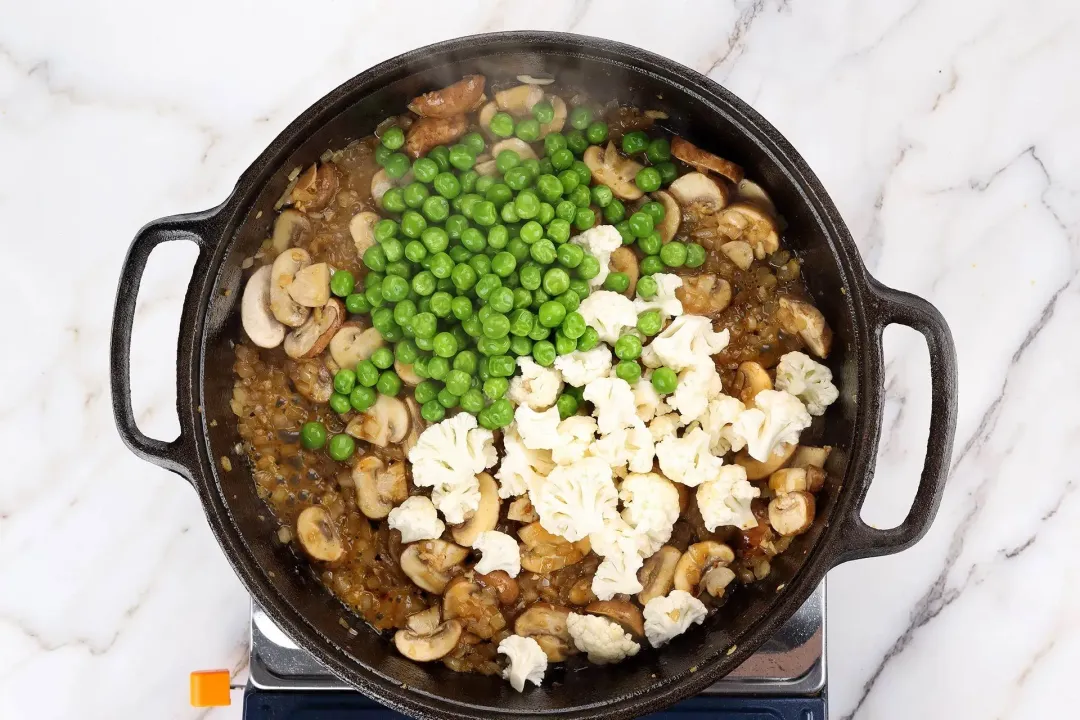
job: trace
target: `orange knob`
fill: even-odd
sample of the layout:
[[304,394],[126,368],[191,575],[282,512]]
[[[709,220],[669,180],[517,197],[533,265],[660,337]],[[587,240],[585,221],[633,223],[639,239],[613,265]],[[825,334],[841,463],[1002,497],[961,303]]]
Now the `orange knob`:
[[230,670],[204,670],[190,673],[190,704],[194,707],[209,707],[226,706],[231,705]]

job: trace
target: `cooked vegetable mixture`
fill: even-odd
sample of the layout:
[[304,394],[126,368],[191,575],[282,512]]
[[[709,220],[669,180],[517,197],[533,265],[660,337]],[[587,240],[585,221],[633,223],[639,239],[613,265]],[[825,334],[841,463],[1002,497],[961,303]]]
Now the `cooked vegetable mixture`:
[[614,663],[636,654],[644,641],[658,648],[717,610],[738,584],[760,581],[770,573],[770,560],[811,526],[830,448],[799,446],[800,434],[839,396],[828,368],[813,359],[828,356],[832,331],[803,291],[798,260],[780,244],[781,220],[767,194],[740,167],[661,129],[662,114],[597,102],[531,77],[494,92],[480,75],[414,98],[407,114],[388,118],[376,132],[293,174],[272,233],[256,254],[242,300],[243,340],[237,344],[232,405],[257,488],[281,522],[277,539],[300,547],[326,586],[372,627],[392,633],[397,651],[418,662],[441,661],[454,670],[504,675],[517,690],[542,682],[548,665],[582,653],[591,663]]

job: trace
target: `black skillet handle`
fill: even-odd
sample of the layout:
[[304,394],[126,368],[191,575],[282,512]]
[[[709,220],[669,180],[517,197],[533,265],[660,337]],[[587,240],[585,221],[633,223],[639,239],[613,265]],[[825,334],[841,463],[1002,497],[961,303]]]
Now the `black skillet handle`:
[[957,361],[953,338],[945,319],[935,307],[920,297],[884,286],[868,277],[868,288],[875,308],[873,330],[880,348],[883,330],[890,324],[901,324],[919,331],[924,337],[929,348],[931,381],[931,411],[928,443],[923,469],[914,501],[905,520],[897,527],[889,529],[875,529],[863,522],[857,511],[845,520],[839,536],[840,551],[836,562],[895,553],[912,546],[928,531],[940,504],[949,472],[957,413]]
[[110,368],[114,417],[122,440],[139,457],[176,473],[192,482],[197,453],[192,429],[185,427],[185,417],[190,416],[191,398],[195,397],[189,374],[177,362],[177,406],[181,428],[180,436],[169,442],[148,437],[139,430],[134,416],[131,399],[130,368],[131,340],[138,292],[147,261],[154,248],[165,242],[180,241],[194,242],[200,251],[188,288],[181,319],[177,358],[185,356],[183,350],[193,343],[196,332],[195,294],[198,283],[207,273],[211,248],[205,237],[207,213],[162,218],[142,228],[132,242],[124,262],[117,293],[114,311],[110,353]]

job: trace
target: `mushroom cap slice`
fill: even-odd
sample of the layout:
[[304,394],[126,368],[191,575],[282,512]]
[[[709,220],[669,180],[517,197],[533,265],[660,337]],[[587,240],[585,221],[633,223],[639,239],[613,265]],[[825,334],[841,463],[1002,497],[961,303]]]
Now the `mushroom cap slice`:
[[304,551],[313,559],[326,562],[334,562],[338,560],[344,555],[345,549],[337,528],[332,518],[326,509],[320,506],[311,506],[301,512],[297,520],[297,536]]
[[333,297],[324,307],[314,309],[306,322],[300,327],[289,333],[284,340],[284,349],[287,355],[295,359],[316,357],[324,351],[341,325],[345,314],[344,307],[340,301]]
[[441,610],[437,604],[425,610],[411,615],[406,618],[406,628],[418,634],[427,634],[434,633],[441,621]]
[[511,578],[507,572],[500,570],[496,570],[486,574],[477,573],[474,578],[483,585],[487,587],[491,587],[495,589],[497,593],[499,601],[502,605],[511,605],[515,603],[520,594],[520,588],[515,578]]
[[[384,170],[380,170],[373,175],[370,188],[372,197],[376,203],[380,203],[382,198],[387,191],[395,187],[403,187],[414,181],[414,176],[411,168],[405,175],[398,179],[391,178]],[[379,219],[377,215],[376,221]]]
[[698,172],[691,172],[676,179],[668,188],[667,192],[684,208],[694,203],[705,203],[714,207],[718,210],[725,207],[729,200],[730,193],[726,186],[722,186],[708,176]]
[[749,203],[760,207],[775,217],[779,216],[777,210],[771,198],[762,186],[745,178],[737,183],[737,194],[740,201]]
[[402,655],[417,662],[429,662],[440,659],[450,653],[457,645],[462,636],[463,630],[461,623],[455,620],[449,620],[437,626],[433,632],[421,634],[407,628],[397,631],[394,636],[395,646]]
[[380,394],[372,407],[350,421],[346,429],[346,433],[358,439],[364,440],[380,447],[385,447],[390,444],[402,442],[408,432],[410,424],[410,416],[406,405],[398,398]]
[[657,225],[656,229],[659,233],[664,244],[670,242],[675,236],[679,229],[681,221],[681,208],[679,204],[669,192],[663,191],[658,191],[651,194],[654,200],[661,203],[665,211],[663,220]]
[[407,396],[405,402],[410,418],[410,426],[402,443],[402,448],[403,452],[406,456],[417,443],[420,435],[427,428],[428,424],[421,414],[421,409],[419,405],[412,396]]
[[770,213],[755,205],[744,202],[738,202],[727,206],[717,216],[719,232],[732,240],[742,240],[750,245],[756,258],[763,259],[779,249],[779,236],[777,224]]
[[413,364],[405,364],[395,358],[394,368],[399,378],[405,385],[414,387],[424,380],[416,373]]
[[606,601],[597,601],[590,604],[585,608],[585,612],[605,617],[617,623],[634,636],[639,638],[644,636],[644,620],[641,610],[631,603],[624,600],[610,600]]
[[320,165],[313,164],[299,176],[290,194],[290,200],[301,211],[318,212],[327,206],[337,192],[339,185],[339,179],[337,171],[332,163],[324,163]]
[[409,110],[423,117],[443,118],[464,114],[472,110],[483,94],[485,85],[485,77],[481,75],[467,75],[459,81],[439,90],[425,93],[415,98],[408,106]]
[[578,652],[567,627],[567,618],[571,611],[567,608],[544,602],[537,602],[516,618],[514,625],[515,634],[532,638],[542,647],[550,662],[561,662]]
[[792,467],[801,468],[814,467],[819,468],[823,468],[832,450],[831,446],[818,447],[806,446],[799,446],[792,462]]
[[677,548],[665,544],[654,554],[645,560],[644,564],[638,574],[638,578],[643,587],[637,598],[642,605],[648,604],[649,600],[667,595],[673,586],[676,567],[682,555]]
[[289,294],[297,304],[312,308],[324,306],[330,300],[330,266],[326,263],[317,263],[306,266],[296,273],[292,283],[288,287]]
[[[357,214],[350,220],[349,229],[358,257],[362,257],[367,250],[375,244],[374,229],[375,224],[380,220],[380,216],[376,213],[368,211],[364,211]],[[386,194],[384,189],[377,200],[381,200],[381,194]],[[375,181],[373,176],[372,184],[374,187]],[[378,171],[385,174],[385,170]],[[376,194],[373,189],[372,195]],[[387,175],[385,179],[390,180]]]
[[547,574],[579,562],[589,553],[588,539],[573,543],[544,529],[538,520],[518,530],[519,537],[526,546],[526,551],[521,554],[521,567],[527,571],[539,574]]
[[472,547],[481,532],[494,530],[498,521],[501,507],[497,483],[490,474],[484,472],[477,475],[481,495],[478,507],[470,518],[464,523],[453,528],[452,533],[455,542],[467,547]]
[[352,479],[357,492],[358,506],[365,516],[371,519],[381,519],[386,517],[393,508],[406,500],[409,495],[404,462],[394,462],[388,466],[376,456],[364,456],[353,466]]
[[462,114],[443,118],[422,117],[411,126],[406,134],[406,139],[404,149],[407,155],[414,160],[426,154],[436,146],[450,144],[462,136],[468,128],[468,119]]
[[735,573],[728,567],[720,566],[708,570],[703,577],[702,584],[707,592],[714,597],[721,597],[725,592],[727,587],[736,577]]
[[524,115],[531,111],[533,106],[543,100],[544,92],[542,88],[533,84],[523,84],[495,93],[495,102],[498,109],[517,115]]
[[275,260],[272,266],[270,285],[270,308],[277,320],[287,326],[297,328],[303,325],[310,315],[310,310],[293,299],[289,292],[289,287],[293,282],[297,273],[311,263],[310,255],[304,249],[292,248],[281,253]]
[[506,150],[511,150],[518,154],[522,160],[533,159],[538,159],[536,153],[529,144],[518,138],[514,137],[502,140],[493,146],[491,152],[493,158],[497,158],[500,153]]
[[585,152],[583,158],[584,162],[591,172],[593,179],[596,183],[607,185],[618,198],[630,201],[640,199],[644,194],[634,181],[637,174],[643,166],[635,161],[620,156],[613,142],[609,142],[607,148],[603,150],[598,146],[590,146]]
[[334,335],[329,345],[330,355],[340,368],[352,368],[358,363],[369,358],[379,348],[385,346],[385,341],[381,334],[374,328],[363,329],[356,323],[345,323]]
[[579,578],[571,587],[568,593],[567,598],[570,603],[577,606],[585,606],[598,600],[592,589],[593,575]]
[[805,468],[783,468],[773,473],[769,478],[769,486],[772,491],[778,495],[798,491],[804,491],[808,490],[807,472]]
[[610,264],[612,271],[621,272],[627,275],[629,280],[628,287],[622,294],[629,298],[633,299],[636,289],[636,284],[639,278],[639,268],[637,258],[629,247],[621,246],[613,251],[610,257]]
[[490,137],[494,137],[490,130],[490,125],[491,121],[495,115],[499,111],[497,103],[494,100],[485,104],[481,109],[478,115],[478,123],[483,131]]
[[245,287],[241,303],[241,317],[244,330],[254,344],[263,348],[274,348],[281,344],[286,334],[286,326],[279,322],[270,309],[270,282],[272,269],[269,264],[258,269],[249,279]]
[[675,292],[676,296],[683,305],[685,312],[700,315],[707,315],[723,311],[729,306],[732,298],[732,286],[726,279],[720,278],[714,274],[709,273],[692,276],[683,276],[683,283]]
[[740,240],[735,240],[724,243],[720,246],[721,251],[738,267],[744,271],[749,269],[753,263],[755,257],[753,247],[747,242]]
[[564,126],[568,116],[568,112],[566,104],[563,99],[557,96],[552,96],[550,99],[554,112],[553,118],[550,122],[541,125],[540,132],[538,136],[538,140],[542,140],[548,135],[552,133],[561,132]]
[[780,453],[772,453],[766,462],[759,461],[753,458],[744,450],[737,453],[733,461],[744,468],[747,474],[747,479],[752,481],[765,479],[781,468],[786,466],[794,454],[797,447],[797,444],[785,444],[778,446]]
[[671,152],[674,157],[702,171],[710,171],[715,172],[726,177],[735,183],[739,183],[743,178],[745,173],[741,167],[733,163],[701,149],[679,136],[674,136],[671,141]]
[[768,508],[769,523],[776,532],[784,536],[792,536],[800,534],[809,529],[813,522],[815,514],[815,500],[813,495],[807,492],[789,492],[771,499]]
[[807,302],[787,297],[780,297],[779,302],[779,308],[776,317],[783,330],[791,334],[798,334],[806,344],[809,350],[819,358],[826,358],[831,348],[833,334],[822,313],[815,307]]
[[506,627],[506,620],[499,608],[498,593],[491,590],[485,591],[477,581],[459,577],[450,582],[443,595],[443,615],[448,619],[458,619],[462,621],[466,630],[484,639],[488,639]]
[[756,397],[761,391],[773,389],[773,383],[767,371],[758,362],[748,361],[739,365],[734,379],[733,390],[744,405],[751,407]]
[[404,573],[420,588],[436,594],[442,594],[451,579],[450,570],[464,561],[468,554],[468,550],[455,544],[440,540],[430,540],[408,545],[400,558],[400,565]]
[[495,160],[487,160],[482,162],[478,162],[473,169],[481,176],[494,176],[499,175],[497,164]]
[[312,231],[312,225],[309,219],[302,213],[294,209],[286,209],[281,212],[275,221],[271,242],[274,249],[278,254],[307,240]]
[[526,494],[515,499],[509,504],[507,518],[512,521],[526,523],[531,523],[535,522],[539,519],[529,497]]
[[731,565],[735,557],[733,552],[729,546],[715,541],[707,540],[689,546],[676,565],[674,577],[674,588],[696,595],[705,574],[715,567]]

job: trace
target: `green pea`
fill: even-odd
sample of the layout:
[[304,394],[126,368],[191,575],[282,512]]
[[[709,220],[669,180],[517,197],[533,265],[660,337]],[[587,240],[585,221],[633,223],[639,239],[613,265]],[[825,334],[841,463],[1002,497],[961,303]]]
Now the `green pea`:
[[466,264],[462,263],[458,263],[453,268],[450,276],[456,288],[461,292],[465,292],[471,289],[477,281],[477,273],[473,268]]
[[483,330],[485,337],[495,339],[504,337],[508,334],[510,326],[510,322],[506,315],[499,313],[495,313],[483,322]]
[[581,301],[592,293],[587,281],[579,278],[571,278],[569,290],[575,293]]
[[427,222],[423,215],[413,210],[407,210],[402,214],[401,223],[401,233],[407,237],[413,239],[420,238],[427,226]]
[[357,292],[347,296],[345,300],[345,304],[347,312],[354,314],[370,313],[371,307],[363,293]]
[[514,121],[511,115],[505,112],[499,112],[493,116],[489,124],[489,128],[492,133],[499,137],[509,137],[513,134],[514,128]]
[[397,302],[393,310],[393,320],[402,326],[411,326],[411,322],[417,311],[416,304],[410,299],[407,298]]
[[471,386],[471,376],[460,370],[455,369],[449,371],[445,378],[445,389],[454,395],[459,397],[465,393]]
[[640,266],[640,271],[642,275],[651,275],[664,272],[665,268],[664,264],[658,255],[650,255],[642,260]]
[[517,267],[517,261],[511,253],[503,251],[496,254],[491,260],[491,270],[497,275],[503,278],[510,276]]
[[537,176],[545,174],[554,175],[555,171],[554,165],[552,163],[550,158],[544,157],[537,162]]
[[353,369],[343,368],[336,372],[333,378],[333,387],[336,392],[347,396],[352,390],[356,382],[356,375]]
[[578,275],[583,279],[590,280],[598,276],[600,271],[600,263],[593,255],[586,254],[577,269]]
[[531,306],[536,310],[544,303],[552,299],[550,295],[541,288],[533,291],[533,302]]
[[581,184],[587,185],[592,181],[591,171],[585,163],[579,160],[575,160],[571,167],[571,168],[578,176]]
[[587,208],[591,202],[591,194],[587,185],[579,185],[569,194],[568,199],[575,204],[576,208]]
[[376,162],[380,167],[384,167],[387,160],[393,151],[381,144],[375,147],[374,158]]
[[392,309],[387,307],[377,309],[372,312],[372,323],[375,328],[385,335],[389,327],[395,323]]
[[507,246],[507,251],[510,252],[518,263],[524,262],[529,256],[529,246],[518,237],[515,237],[510,240]]
[[663,246],[663,242],[658,232],[654,231],[645,236],[636,240],[636,243],[641,251],[646,255],[655,255],[659,253]]
[[542,286],[544,291],[553,296],[559,295],[569,289],[569,274],[563,269],[559,267],[554,267],[548,269],[544,274]]
[[399,229],[398,223],[392,219],[387,218],[377,222],[374,227],[374,235],[377,242],[382,243],[386,240],[397,236]]
[[429,312],[419,312],[412,318],[411,325],[414,333],[417,338],[434,338],[437,326],[437,320],[433,313]]
[[457,340],[454,335],[448,332],[440,332],[433,338],[433,350],[436,355],[440,357],[447,358],[453,357],[459,349]]
[[340,462],[346,461],[352,456],[355,451],[355,440],[350,436],[346,434],[337,434],[330,439],[327,451],[329,456],[334,460]]
[[622,143],[622,151],[628,155],[634,155],[645,151],[648,147],[650,142],[647,134],[643,131],[633,131],[623,136]]
[[302,425],[300,435],[302,445],[306,448],[312,450],[320,449],[325,445],[327,437],[326,429],[323,423],[315,421],[307,422]]
[[394,361],[393,353],[387,347],[380,347],[373,352],[370,358],[371,362],[376,368],[384,370],[392,366]]
[[502,355],[493,355],[488,358],[487,364],[490,375],[495,378],[508,378],[512,376],[516,370],[516,364],[514,358],[504,354]]
[[380,376],[376,386],[379,393],[388,396],[396,396],[400,391],[402,386],[402,382],[394,370],[385,370]]
[[681,267],[687,262],[688,248],[684,243],[676,241],[672,241],[661,248],[659,255],[662,262],[669,267]]
[[383,146],[391,150],[398,150],[404,145],[405,139],[404,131],[400,128],[396,126],[392,126],[384,131],[380,139]]
[[436,195],[426,198],[421,208],[421,212],[424,218],[429,221],[435,223],[445,222],[450,214],[450,205],[446,198],[441,196]]
[[536,218],[536,221],[545,226],[549,224],[555,217],[555,211],[553,206],[549,203],[545,202],[541,202]]
[[454,357],[453,364],[453,368],[469,375],[475,374],[478,364],[478,359],[476,353],[471,350],[462,350]]
[[486,146],[485,140],[481,134],[477,132],[472,132],[467,134],[461,139],[461,143],[472,155],[476,156],[480,154],[485,150]]
[[569,122],[572,127],[579,130],[584,130],[591,124],[593,117],[593,112],[588,108],[583,106],[579,106],[572,109],[569,115]]
[[531,355],[532,347],[532,342],[529,338],[520,336],[511,336],[510,352],[517,356],[526,356]]
[[464,215],[456,214],[446,218],[444,226],[444,231],[447,235],[449,239],[457,240],[469,226],[469,221]]
[[504,223],[511,224],[519,222],[520,218],[518,215],[515,204],[507,201],[501,208],[499,212],[500,218]]
[[509,381],[503,377],[493,376],[483,382],[483,393],[490,400],[494,401],[504,396],[508,389]]
[[655,223],[652,216],[647,213],[636,211],[629,218],[629,228],[634,237],[639,238],[644,238],[653,232]]
[[438,383],[430,380],[425,380],[417,385],[414,390],[414,398],[419,405],[423,405],[428,402],[436,398],[440,388]]
[[332,276],[330,282],[330,290],[335,296],[342,297],[349,296],[353,292],[355,285],[355,277],[351,272],[344,270],[337,270]]
[[405,339],[398,342],[395,347],[395,356],[398,361],[405,365],[412,365],[420,354],[413,340]]
[[582,335],[578,338],[577,347],[578,351],[588,351],[598,346],[600,342],[598,331],[591,327],[587,327]]
[[427,255],[427,249],[419,240],[410,240],[404,247],[404,255],[406,259],[413,263],[420,263]]
[[666,367],[662,367],[653,371],[651,378],[652,385],[659,394],[666,395],[675,391],[678,383],[678,377],[674,370]]
[[539,340],[534,343],[532,354],[536,363],[544,367],[550,367],[554,362],[556,355],[556,349],[553,343],[546,340]]
[[655,279],[651,277],[643,277],[639,279],[636,287],[636,291],[639,297],[646,299],[655,296],[658,290],[658,285]]
[[536,193],[531,190],[522,190],[518,195],[514,202],[516,212],[521,219],[530,220],[536,217],[539,211],[540,204],[540,200]]
[[525,167],[516,167],[507,171],[504,177],[504,182],[512,191],[519,191],[528,187],[532,180],[532,175]]
[[450,371],[450,364],[446,357],[438,356],[433,356],[428,363],[428,371],[432,379],[437,380],[443,380]]
[[514,419],[514,411],[513,406],[507,398],[501,398],[493,403],[490,407],[485,410],[488,414],[491,423],[496,429],[506,427],[512,423]]
[[385,192],[381,201],[381,206],[385,211],[393,213],[402,213],[407,207],[404,201],[404,194],[402,188],[392,188]]
[[551,336],[552,330],[545,327],[538,322],[536,322],[528,334],[529,339],[535,342],[545,340]]
[[550,328],[555,328],[561,324],[567,314],[564,306],[558,302],[549,300],[540,306],[538,314],[538,319],[543,326]]
[[[542,265],[549,265],[553,263],[557,256],[556,250],[553,241],[546,239],[539,239],[530,246],[530,256],[536,262]],[[538,223],[536,227],[542,232]]]
[[430,297],[430,311],[439,318],[448,318],[451,314],[452,295],[445,291],[437,291]]
[[[571,226],[569,221],[560,217],[557,217],[548,223],[546,231],[547,236],[554,242],[558,244],[563,244],[568,241],[571,233]],[[574,207],[572,203],[568,203],[570,207]],[[558,208],[556,208],[556,215],[558,215]],[[574,211],[576,218],[576,208]]]
[[605,209],[610,206],[614,199],[613,191],[606,185],[596,185],[591,188],[591,202],[601,208]]
[[515,128],[514,133],[517,137],[526,142],[530,143],[536,141],[539,137],[541,128],[539,122],[534,118],[527,118],[518,122]]
[[572,290],[568,289],[556,297],[555,300],[561,304],[566,309],[567,313],[571,313],[577,310],[580,305],[580,297]]
[[550,203],[555,203],[561,198],[563,191],[562,184],[556,176],[551,174],[543,174],[538,177],[536,183],[536,189],[538,194],[546,201]]
[[390,155],[385,161],[384,168],[388,176],[393,179],[399,179],[405,176],[409,170],[410,166],[409,158],[404,153],[396,152]]
[[364,294],[367,302],[371,308],[377,308],[382,306],[385,302],[381,288],[381,284],[376,284],[366,289]]
[[557,252],[557,259],[562,266],[572,269],[579,266],[584,256],[584,252],[580,246],[574,244],[566,243],[559,246]]
[[509,186],[504,183],[493,183],[486,191],[485,196],[486,200],[490,201],[497,208],[501,208],[513,198],[513,192]]
[[389,238],[380,243],[385,255],[388,263],[395,263],[401,261],[404,257],[404,244],[396,238]]
[[595,145],[601,145],[608,139],[609,129],[607,123],[598,120],[589,124],[585,130],[585,136],[589,143]]
[[577,211],[574,223],[575,228],[582,231],[590,229],[595,223],[595,213],[590,207],[583,207]]
[[411,286],[413,291],[422,296],[430,296],[435,290],[436,278],[432,272],[426,270],[418,273],[412,278]]
[[642,372],[641,368],[636,360],[624,360],[616,364],[615,371],[616,376],[630,384],[634,384],[640,379]]
[[415,336],[414,341],[417,345],[418,349],[425,352],[430,352],[432,349],[432,337],[423,337]]
[[476,156],[463,144],[455,144],[449,148],[449,161],[451,166],[461,171],[465,171],[470,169],[474,166]]
[[520,165],[521,161],[520,155],[515,151],[507,149],[500,152],[495,159],[497,171],[504,175],[507,171]]
[[662,178],[659,171],[653,167],[644,167],[639,171],[635,177],[635,183],[639,189],[645,192],[653,192],[659,189],[662,183]]
[[628,333],[623,335],[616,341],[614,349],[616,357],[622,360],[635,360],[641,355],[642,349],[642,343],[636,334]]
[[488,306],[500,313],[508,313],[513,309],[514,299],[514,292],[510,288],[500,287],[493,291],[488,298]]
[[509,332],[513,335],[523,337],[528,336],[534,325],[535,319],[533,314],[528,309],[520,308],[513,311],[509,316],[510,322]]
[[657,334],[660,330],[662,323],[661,314],[656,310],[650,310],[639,315],[636,327],[643,334],[650,337]]
[[426,157],[418,159],[414,164],[413,169],[414,177],[419,181],[425,183],[431,183],[435,178],[439,171],[439,166],[435,161]]
[[[584,333],[587,326],[583,316],[579,313],[575,311],[568,313],[564,319],[561,328],[562,334],[568,338],[575,341]],[[576,342],[571,350],[576,349]]]
[[460,398],[460,405],[462,409],[474,415],[484,409],[485,400],[481,391],[477,389],[473,388],[466,391]]
[[354,388],[349,395],[349,401],[352,408],[358,412],[365,412],[373,406],[377,398],[377,394],[375,390],[370,387],[361,385]]
[[558,150],[551,154],[550,160],[554,169],[558,171],[566,170],[572,166],[574,159],[574,153],[568,148],[564,148]]
[[567,337],[560,331],[556,331],[554,343],[557,355],[562,355],[571,353],[576,350],[576,340]]
[[[515,287],[513,291],[514,293],[514,309],[527,308],[531,303],[532,299],[532,295],[530,291],[522,287]],[[516,276],[511,276],[508,280],[516,279]]]
[[654,226],[660,224],[664,219],[666,212],[662,203],[655,201],[650,201],[643,204],[639,209],[639,211],[649,214],[654,220]]
[[557,151],[566,149],[567,143],[565,136],[560,133],[549,133],[544,140],[544,149],[545,155],[549,158]]
[[495,224],[499,218],[498,212],[493,202],[489,201],[482,201],[474,206],[472,212],[472,218],[475,223],[484,227],[489,227]]
[[550,123],[554,119],[555,111],[550,101],[543,100],[533,105],[532,110],[533,117],[541,124],[545,124]]
[[[560,172],[558,176],[564,194],[568,195],[581,184],[581,180],[578,174],[571,169],[567,169]],[[557,217],[558,215],[558,207],[557,209]]]
[[427,186],[417,180],[404,187],[403,191],[403,197],[405,203],[408,207],[416,209],[421,207],[424,201],[430,194]]
[[498,250],[505,248],[509,240],[509,233],[505,225],[493,225],[488,231],[486,242],[488,247]]
[[669,161],[671,157],[670,144],[666,138],[658,138],[651,141],[648,146],[646,152],[646,156],[651,164],[656,165],[660,163]]
[[453,298],[451,302],[451,311],[454,317],[460,321],[470,317],[473,313],[473,307],[470,298],[459,296]]
[[573,395],[566,393],[561,393],[558,398],[556,404],[561,419],[565,419],[576,414],[578,407],[578,401]]
[[666,187],[676,180],[678,176],[678,172],[673,162],[667,161],[656,164],[655,167],[660,174],[662,185]]
[[430,423],[437,423],[442,421],[445,416],[445,408],[435,398],[421,405],[421,416]]
[[701,245],[694,243],[688,243],[686,246],[686,256],[685,263],[687,267],[696,268],[701,266],[705,263],[706,257],[706,251]]
[[447,252],[451,259],[456,263],[468,264],[472,257],[474,255],[461,245],[455,245],[450,247]]
[[358,363],[355,370],[358,383],[362,386],[367,387],[374,387],[377,382],[379,373],[379,369],[374,365],[373,361],[369,358]]
[[364,253],[363,258],[364,263],[370,270],[381,272],[385,270],[387,260],[383,248],[378,244],[370,246]]
[[412,274],[413,269],[408,263],[403,260],[392,262],[388,262],[386,268],[387,276],[395,276],[399,278],[407,278]]
[[610,272],[604,282],[604,288],[611,291],[621,293],[625,292],[629,287],[629,277],[626,273],[618,272]]

